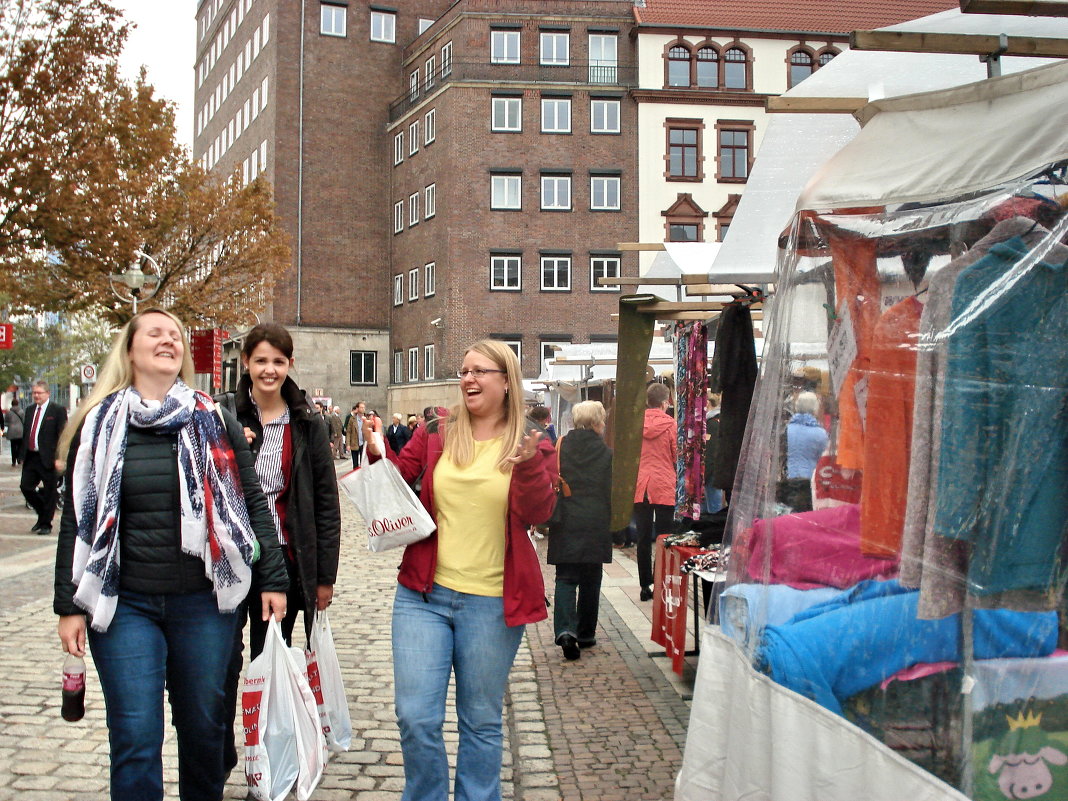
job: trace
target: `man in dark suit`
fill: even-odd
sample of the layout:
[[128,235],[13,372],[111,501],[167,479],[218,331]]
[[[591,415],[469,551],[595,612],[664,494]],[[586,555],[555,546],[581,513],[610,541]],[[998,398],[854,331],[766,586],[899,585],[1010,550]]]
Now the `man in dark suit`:
[[392,416],[392,424],[387,428],[386,437],[394,453],[399,453],[411,438],[412,432],[402,421],[402,415],[396,412]]
[[67,408],[50,401],[49,385],[43,381],[36,381],[32,389],[33,404],[25,413],[25,430],[23,442],[24,459],[20,488],[27,502],[37,514],[38,521],[31,531],[39,535],[47,535],[51,533],[57,498],[56,448],[60,435],[67,420]]

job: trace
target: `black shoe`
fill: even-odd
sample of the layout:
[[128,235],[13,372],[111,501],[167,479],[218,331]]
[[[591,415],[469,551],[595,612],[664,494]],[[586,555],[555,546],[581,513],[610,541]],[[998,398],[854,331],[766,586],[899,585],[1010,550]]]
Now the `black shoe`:
[[647,587],[643,587],[640,592],[640,600],[644,602],[644,601],[648,601],[653,599],[654,595],[653,590]]
[[40,532],[41,526],[40,524],[36,524],[30,529],[30,533],[34,534],[38,534]]
[[565,658],[570,661],[578,660],[581,655],[580,647],[575,637],[571,635],[563,635],[558,642],[561,647]]
[[51,526],[42,526],[37,529],[36,534],[39,535],[49,535],[53,532]]

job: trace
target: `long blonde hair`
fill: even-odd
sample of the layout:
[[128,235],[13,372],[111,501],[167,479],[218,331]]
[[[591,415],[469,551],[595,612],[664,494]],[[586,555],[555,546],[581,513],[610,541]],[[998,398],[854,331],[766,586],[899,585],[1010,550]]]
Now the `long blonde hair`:
[[57,450],[57,457],[65,460],[72,439],[89,411],[110,394],[131,386],[133,379],[133,371],[129,353],[134,333],[138,330],[141,320],[148,314],[161,314],[169,318],[177,325],[182,337],[183,355],[179,377],[191,388],[195,383],[195,374],[185,325],[172,313],[158,308],[139,310],[116,335],[111,349],[98,375],[97,383],[92,391],[70,417],[62,433]]
[[[474,343],[464,353],[476,352],[492,360],[498,369],[504,370],[508,390],[504,402],[505,426],[500,453],[495,465],[500,471],[506,473],[511,471],[512,465],[507,459],[515,454],[517,448],[526,434],[521,367],[513,350],[506,344],[496,340],[485,339]],[[443,453],[456,465],[462,467],[469,465],[474,459],[474,441],[470,414],[462,400],[451,409],[445,428]]]

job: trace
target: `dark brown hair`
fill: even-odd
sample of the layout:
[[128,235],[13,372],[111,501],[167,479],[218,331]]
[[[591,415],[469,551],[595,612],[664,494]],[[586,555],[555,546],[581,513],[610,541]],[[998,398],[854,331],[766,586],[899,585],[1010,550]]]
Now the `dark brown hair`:
[[293,358],[293,340],[287,329],[282,325],[272,322],[258,324],[250,330],[246,336],[242,350],[242,354],[246,359],[250,358],[252,353],[260,343],[265,342],[277,349],[288,359]]

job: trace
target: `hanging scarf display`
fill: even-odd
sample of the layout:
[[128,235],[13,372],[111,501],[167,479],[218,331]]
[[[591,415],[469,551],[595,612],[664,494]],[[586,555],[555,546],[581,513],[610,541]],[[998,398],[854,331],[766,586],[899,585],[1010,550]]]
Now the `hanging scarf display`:
[[119,592],[119,536],[120,494],[128,426],[178,434],[177,448],[182,552],[202,558],[221,611],[233,611],[249,592],[252,565],[260,548],[251,527],[235,455],[211,397],[192,389],[179,379],[159,404],[144,401],[132,386],[111,394],[85,416],[72,477],[72,486],[77,526],[72,579],[78,587],[73,600],[92,615],[92,628],[106,632],[114,614]]
[[678,423],[676,504],[677,514],[680,518],[695,520],[700,518],[705,489],[703,456],[706,425],[705,411],[707,392],[707,328],[702,322],[676,323],[674,361],[676,380],[676,419]]

